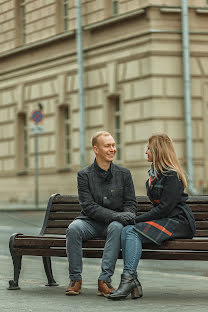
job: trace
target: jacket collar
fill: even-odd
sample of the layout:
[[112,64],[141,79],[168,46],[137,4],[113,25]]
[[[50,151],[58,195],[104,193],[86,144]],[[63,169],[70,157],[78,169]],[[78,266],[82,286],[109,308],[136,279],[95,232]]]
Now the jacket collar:
[[95,157],[94,163],[94,167],[97,174],[106,181],[110,181],[113,176],[112,171],[112,163],[111,163],[109,168],[108,171],[106,171],[99,167],[96,161],[96,159]]

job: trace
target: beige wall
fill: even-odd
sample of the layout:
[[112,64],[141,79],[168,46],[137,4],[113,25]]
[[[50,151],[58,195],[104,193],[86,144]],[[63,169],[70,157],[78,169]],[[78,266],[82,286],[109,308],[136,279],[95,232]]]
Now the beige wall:
[[[129,167],[132,172],[137,194],[145,194],[144,183],[147,177],[148,164],[144,156],[147,139],[153,132],[167,132],[173,139],[177,153],[184,166],[186,165],[183,84],[181,21],[180,11],[166,10],[173,1],[137,1],[120,1],[120,13],[125,15],[109,16],[111,1],[96,1],[83,2],[84,46],[86,126],[86,154],[87,164],[93,160],[94,156],[90,148],[90,137],[97,130],[105,129],[115,132],[109,118],[111,111],[111,99],[119,94],[122,116],[121,120],[122,136],[122,165]],[[14,27],[14,1],[7,0],[0,4],[2,10],[1,19],[7,27],[0,48],[1,69],[0,84],[0,187],[1,201],[32,202],[34,195],[34,136],[30,130],[32,125],[31,116],[33,110],[37,108],[37,103],[41,102],[44,108],[44,119],[42,123],[44,130],[39,139],[40,193],[40,201],[46,201],[50,194],[55,192],[76,194],[76,173],[79,168],[79,122],[78,85],[76,55],[76,44],[74,32],[75,24],[75,1],[69,1],[69,15],[68,32],[56,33],[61,31],[63,25],[57,13],[57,3],[53,0],[44,1],[26,0],[26,44],[17,46],[16,33]],[[207,86],[208,82],[207,35],[207,13],[199,11],[199,7],[208,8],[205,1],[200,0],[196,8],[196,1],[190,1],[190,16],[191,80],[192,103],[195,182],[196,188],[201,192],[208,188],[208,128]],[[68,105],[70,113],[70,143],[71,162],[69,167],[64,164],[63,133],[61,110]],[[24,169],[20,145],[18,121],[22,115],[26,117],[28,133],[28,167]],[[176,10],[180,5],[180,1],[175,1]]]

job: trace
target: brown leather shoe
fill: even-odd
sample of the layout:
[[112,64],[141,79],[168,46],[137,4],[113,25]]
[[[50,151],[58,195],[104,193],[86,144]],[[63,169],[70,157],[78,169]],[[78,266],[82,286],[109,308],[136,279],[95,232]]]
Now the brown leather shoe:
[[67,289],[66,288],[66,293],[64,294],[69,295],[79,295],[81,291],[82,280],[76,281],[71,280]]
[[102,296],[108,297],[110,293],[115,290],[111,284],[110,282],[102,281],[103,280],[98,280],[98,290],[97,295]]

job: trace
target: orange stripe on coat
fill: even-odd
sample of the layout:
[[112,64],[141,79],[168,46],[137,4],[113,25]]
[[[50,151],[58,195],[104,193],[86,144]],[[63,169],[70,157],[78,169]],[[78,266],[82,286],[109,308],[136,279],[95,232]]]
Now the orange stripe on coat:
[[167,234],[167,235],[172,236],[172,233],[170,232],[162,226],[154,222],[150,221],[144,223],[147,223],[157,228]]
[[149,177],[149,187],[150,187],[152,182],[157,178],[155,177],[153,178]]

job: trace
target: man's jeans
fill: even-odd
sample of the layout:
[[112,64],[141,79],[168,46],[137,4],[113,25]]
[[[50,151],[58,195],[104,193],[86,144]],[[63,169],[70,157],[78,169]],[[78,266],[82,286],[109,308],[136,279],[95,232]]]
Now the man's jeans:
[[117,259],[120,251],[121,243],[121,232],[123,228],[122,224],[116,221],[111,222],[109,225],[105,225],[96,222],[92,220],[76,219],[69,226],[66,233],[66,241],[67,253],[69,264],[69,276],[72,281],[77,281],[82,279],[81,275],[82,271],[82,242],[90,239],[99,238],[106,238],[106,241],[103,254],[101,266],[102,271],[98,279],[104,281],[111,282],[111,277],[114,272]]
[[127,272],[131,274],[136,274],[137,267],[142,254],[142,243],[149,243],[153,242],[135,230],[134,229],[134,225],[130,225],[125,227],[124,228],[121,235],[121,240],[122,252],[124,264],[123,273]]

